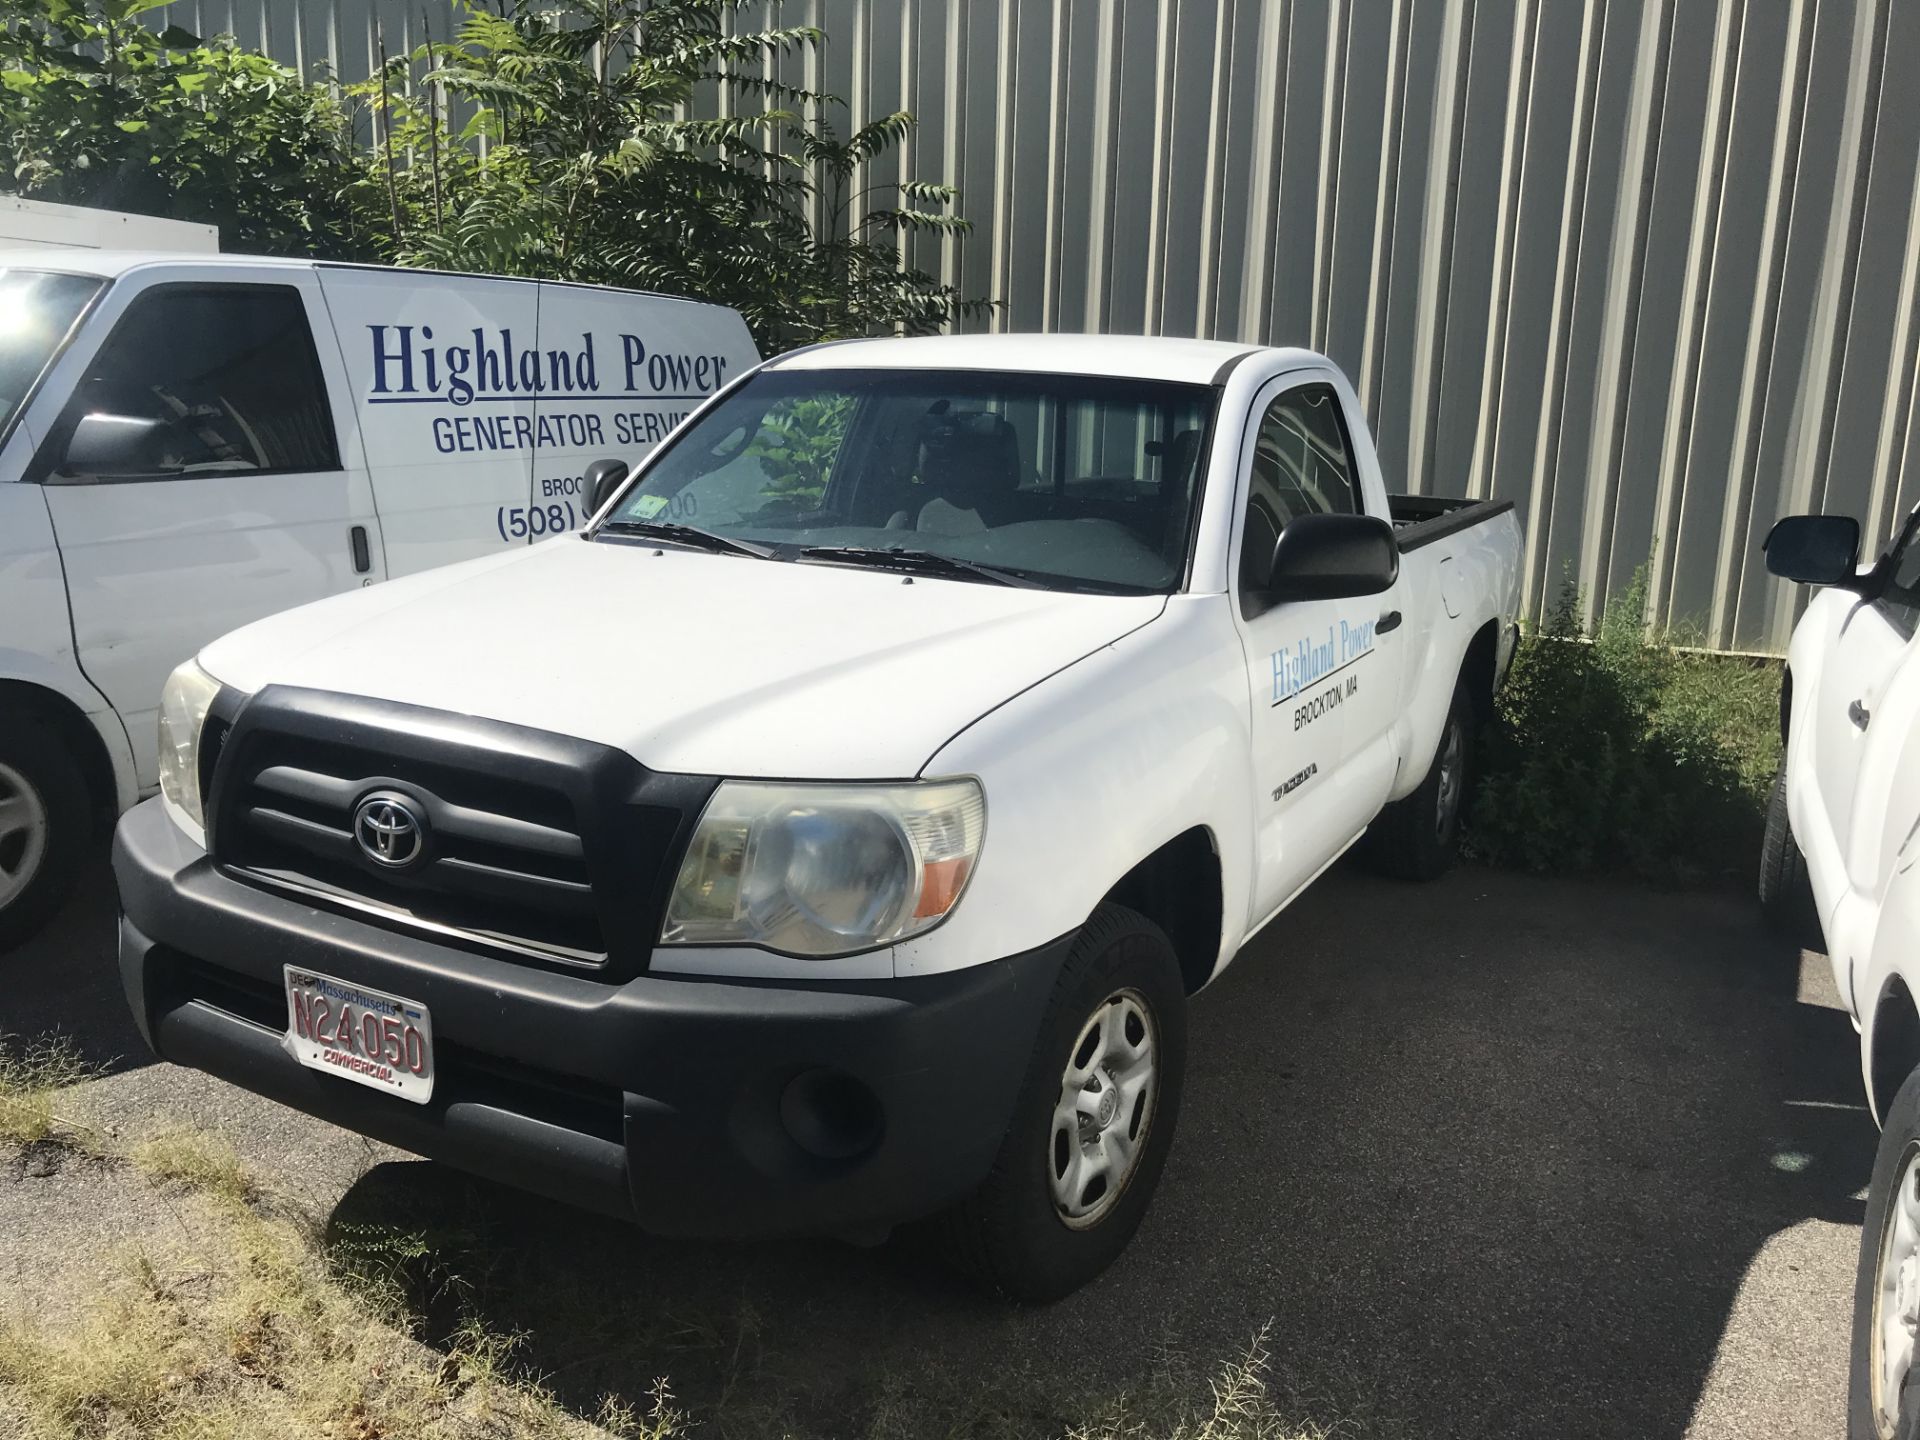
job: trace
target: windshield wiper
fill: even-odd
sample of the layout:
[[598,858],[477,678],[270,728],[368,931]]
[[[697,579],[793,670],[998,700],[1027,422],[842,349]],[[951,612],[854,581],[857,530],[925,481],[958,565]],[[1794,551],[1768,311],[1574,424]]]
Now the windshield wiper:
[[594,532],[641,536],[659,539],[717,553],[741,554],[761,559],[775,558],[777,552],[771,548],[676,522],[668,522],[624,519],[609,519]]
[[812,546],[798,552],[801,559],[869,566],[957,578],[986,580],[991,583],[1029,588],[1039,588],[1039,582],[1019,572],[931,551],[896,547]]

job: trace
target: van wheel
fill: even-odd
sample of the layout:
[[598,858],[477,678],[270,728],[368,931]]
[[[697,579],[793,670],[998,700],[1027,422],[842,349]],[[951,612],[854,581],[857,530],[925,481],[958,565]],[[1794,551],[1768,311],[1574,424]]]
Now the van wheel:
[[938,1230],[950,1259],[987,1288],[1021,1303],[1046,1303],[1066,1296],[1102,1273],[1125,1247],[1145,1214],[1171,1147],[1184,1076],[1186,997],[1173,947],[1159,927],[1128,908],[1105,903],[1081,929],[1055,985],[1009,1128],[988,1178],[975,1194],[940,1218]]
[[34,935],[64,900],[83,862],[93,818],[86,782],[77,762],[67,747],[37,723],[14,712],[0,722],[0,951],[14,947]]
[[1804,858],[1789,825],[1786,795],[1785,765],[1784,758],[1774,780],[1766,818],[1758,883],[1759,904],[1768,923],[1780,935],[1805,949],[1824,951],[1826,945]]
[[1920,1440],[1920,1369],[1913,1365],[1916,1328],[1920,1330],[1920,1071],[1914,1072],[1901,1087],[1888,1111],[1869,1185],[1856,1279],[1848,1393],[1848,1440]]
[[1448,871],[1456,859],[1459,827],[1472,782],[1474,715],[1472,701],[1463,679],[1456,686],[1433,761],[1424,780],[1414,792],[1386,806],[1369,830],[1363,849],[1364,858],[1379,872],[1405,880],[1432,880]]

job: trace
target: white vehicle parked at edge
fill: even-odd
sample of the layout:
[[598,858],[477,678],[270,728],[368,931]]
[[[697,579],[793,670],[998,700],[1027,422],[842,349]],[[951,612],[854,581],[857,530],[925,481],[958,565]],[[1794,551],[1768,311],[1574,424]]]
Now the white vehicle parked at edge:
[[670,1234],[877,1233],[938,1214],[965,1264],[1000,1291],[1033,1301],[1063,1295],[1106,1267],[1138,1225],[1168,1154],[1183,1082],[1186,1001],[1368,827],[1385,867],[1427,877],[1448,864],[1472,741],[1511,653],[1519,536],[1508,504],[1390,498],[1350,388],[1329,362],[1311,353],[1162,338],[984,336],[849,342],[771,360],[687,422],[576,536],[312,605],[226,636],[173,676],[163,711],[162,797],[123,818],[116,839],[123,975],[140,1027],[158,1053],[401,1146]]
[[326,595],[526,543],[582,522],[586,466],[600,456],[640,457],[677,421],[758,359],[736,312],[658,296],[557,284],[258,258],[0,249],[0,946],[24,937],[56,906],[100,811],[120,812],[156,786],[155,712],[166,675],[208,641],[240,624]]
[[1767,539],[1767,567],[1787,579],[1819,585],[1790,643],[1782,701],[1785,752],[1768,819],[1759,895],[1770,916],[1795,939],[1829,954],[1837,987],[1860,1030],[1863,1081],[1882,1136],[1870,1184],[1855,1295],[1848,1430],[1853,1440],[1911,1440],[1920,1434],[1920,1372],[1912,1364],[1920,1311],[1920,938],[1920,650],[1912,642],[1920,617],[1920,511],[1915,511],[1874,565],[1859,566],[1860,525],[1848,516],[1798,516],[1779,521]]

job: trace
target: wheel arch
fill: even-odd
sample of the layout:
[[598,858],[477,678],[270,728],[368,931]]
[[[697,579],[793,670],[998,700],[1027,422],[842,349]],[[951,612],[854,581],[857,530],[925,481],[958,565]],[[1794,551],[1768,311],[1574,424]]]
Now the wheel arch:
[[1896,972],[1887,979],[1875,1004],[1871,1022],[1867,1074],[1870,1104],[1876,1122],[1882,1124],[1897,1092],[1908,1076],[1920,1065],[1920,1007],[1903,977]]
[[1103,902],[1122,904],[1157,924],[1168,936],[1180,965],[1183,983],[1190,996],[1210,981],[1220,958],[1223,938],[1224,902],[1222,868],[1215,838],[1210,829],[1198,824],[1169,839],[1133,867],[1103,898]]
[[1498,671],[1499,618],[1487,620],[1472,637],[1463,656],[1459,674],[1461,683],[1465,684],[1473,704],[1477,724],[1484,726],[1493,720],[1496,678]]
[[77,758],[99,824],[108,824],[119,811],[120,783],[114,760],[94,721],[71,700],[57,691],[30,681],[0,678],[0,713],[13,712],[38,722]]

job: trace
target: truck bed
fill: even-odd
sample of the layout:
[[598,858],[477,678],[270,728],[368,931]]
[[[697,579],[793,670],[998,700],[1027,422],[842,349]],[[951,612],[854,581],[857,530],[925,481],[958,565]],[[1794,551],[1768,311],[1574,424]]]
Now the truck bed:
[[1389,509],[1396,540],[1403,554],[1511,510],[1514,502],[1507,500],[1474,500],[1422,495],[1389,495]]

